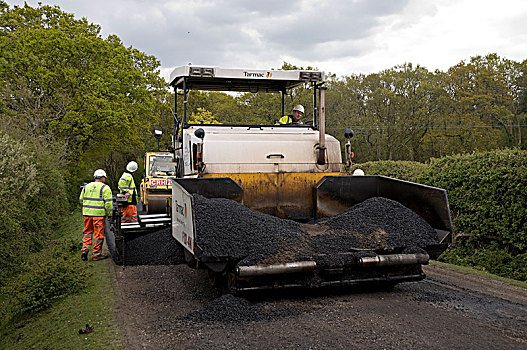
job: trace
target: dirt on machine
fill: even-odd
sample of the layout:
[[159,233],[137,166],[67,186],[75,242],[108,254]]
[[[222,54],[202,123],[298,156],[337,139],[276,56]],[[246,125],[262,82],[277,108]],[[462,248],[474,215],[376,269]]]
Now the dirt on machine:
[[[215,281],[229,292],[234,293],[272,289],[375,285],[391,286],[398,283],[424,279],[422,265],[439,256],[452,242],[452,227],[446,190],[382,176],[352,176],[351,129],[342,130],[347,141],[343,148],[336,138],[325,133],[326,110],[324,72],[307,70],[274,71],[183,66],[175,68],[170,77],[170,84],[174,89],[175,107],[182,102],[182,115],[174,115],[173,147],[168,157],[174,166],[171,187],[168,214],[173,237],[183,248],[187,262],[191,267],[208,269]],[[312,105],[306,109],[302,124],[245,124],[241,125],[188,123],[187,107],[190,90],[265,93],[275,93],[281,96],[281,110],[276,111],[276,120],[287,114],[286,97],[290,90],[300,86],[312,89]],[[116,235],[127,239],[127,229],[117,231]],[[166,216],[159,222],[167,225]],[[342,148],[346,158],[343,166]],[[153,172],[149,181],[156,178]]]

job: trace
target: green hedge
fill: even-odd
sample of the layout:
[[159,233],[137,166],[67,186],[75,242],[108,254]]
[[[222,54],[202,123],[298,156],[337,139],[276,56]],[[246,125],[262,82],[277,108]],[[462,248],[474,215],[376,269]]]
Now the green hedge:
[[0,195],[2,206],[0,214],[0,326],[14,317],[41,310],[50,306],[54,300],[62,296],[79,291],[83,286],[87,272],[85,263],[80,261],[82,223],[73,220],[65,182],[67,167],[65,161],[67,153],[63,144],[48,137],[22,135],[15,129],[0,123]]
[[458,238],[453,246],[451,247],[440,256],[439,260],[445,262],[460,265],[468,266],[497,275],[521,281],[527,281],[527,253],[514,254],[508,248],[503,246],[497,242],[480,241],[477,239],[466,239]]
[[360,168],[364,170],[366,175],[382,175],[439,187],[447,190],[453,225],[454,245],[441,256],[440,260],[456,264],[472,266],[502,276],[527,281],[527,215],[527,168],[527,151],[514,149],[452,156],[432,160],[427,164],[403,161],[387,161],[371,162],[355,165],[353,169]]
[[511,149],[433,159],[417,181],[447,189],[456,240],[454,246],[442,255],[440,259],[450,263],[472,266],[499,275],[527,282],[527,197],[527,151],[515,149]]
[[462,155],[433,159],[428,167],[419,178],[419,182],[443,188],[447,190],[452,217],[456,233],[467,233],[480,242],[490,241],[495,242],[507,247],[513,253],[525,252],[527,248],[527,175],[527,151],[513,149],[488,152],[468,155]]
[[416,182],[420,175],[427,167],[427,165],[422,163],[410,161],[373,161],[354,165],[351,170],[352,172],[356,169],[362,169],[365,173],[365,175],[381,175],[395,178],[408,181]]
[[70,210],[64,183],[64,151],[63,146],[48,139],[42,138],[14,137],[0,131],[0,198],[2,198],[2,207],[0,215],[0,285],[3,279],[18,272],[27,255],[40,250],[54,232],[53,231],[57,224],[65,219]]

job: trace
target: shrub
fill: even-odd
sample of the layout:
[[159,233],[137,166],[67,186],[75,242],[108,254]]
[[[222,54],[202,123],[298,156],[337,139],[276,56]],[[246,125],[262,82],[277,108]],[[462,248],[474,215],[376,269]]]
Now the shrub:
[[432,160],[429,167],[422,174],[418,181],[447,189],[455,235],[463,233],[469,235],[468,239],[457,239],[454,245],[441,256],[440,260],[456,264],[472,266],[499,275],[524,281],[527,280],[527,211],[527,187],[523,184],[527,183],[527,151],[512,149],[453,156]]
[[456,233],[467,233],[473,236],[472,243],[477,242],[483,243],[489,241],[498,243],[513,254],[524,252],[527,248],[527,186],[527,151],[512,149],[465,155],[453,156],[432,160],[429,167],[423,172],[419,180],[420,182],[447,189],[454,228]]
[[27,149],[26,145],[22,142],[18,142],[6,134],[0,133],[0,196],[2,203],[2,210],[0,210],[0,257],[1,275],[0,280],[21,263],[20,252],[28,249],[32,242],[31,237],[23,231],[23,224],[26,219],[27,205],[30,197],[39,191],[38,174],[37,168],[33,161],[34,154]]
[[40,137],[31,138],[31,141],[13,137],[0,131],[0,197],[2,201],[2,210],[0,210],[0,264],[1,268],[0,281],[17,272],[27,254],[39,250],[44,242],[50,238],[52,229],[65,217],[70,208],[69,204],[65,198],[67,198],[63,175],[65,172],[63,164],[64,152],[63,147],[58,143],[46,138]]
[[365,173],[365,175],[381,175],[395,178],[403,180],[415,182],[423,171],[427,168],[427,165],[422,163],[410,161],[373,161],[354,165],[351,170],[352,171],[358,168],[362,169]]
[[16,288],[17,292],[16,301],[19,311],[24,312],[30,311],[33,312],[49,307],[54,299],[77,292],[83,287],[84,276],[77,255],[73,259],[73,254],[60,253],[55,252],[54,256],[49,259],[37,263],[21,276],[20,283]]
[[429,164],[400,161],[388,161],[370,162],[355,165],[353,169],[360,168],[368,175],[383,175],[447,189],[453,225],[453,235],[468,234],[469,239],[459,240],[441,256],[440,260],[455,264],[472,266],[499,275],[520,280],[527,280],[527,256],[525,252],[527,248],[527,187],[523,184],[527,183],[527,151],[509,149],[432,159]]
[[0,314],[2,322],[7,322],[14,317],[29,312],[37,312],[51,306],[53,301],[66,295],[77,293],[84,287],[88,272],[88,265],[79,259],[80,240],[60,238],[56,241],[52,241],[50,246],[40,252],[30,255],[15,278],[10,278],[0,291],[3,295],[5,304]]
[[527,253],[515,254],[508,251],[506,247],[502,247],[496,242],[492,242],[487,245],[482,244],[479,242],[459,242],[459,239],[455,246],[450,248],[442,254],[439,260],[453,264],[471,266],[487,272],[505,277],[515,279],[521,281],[527,281]]
[[67,190],[65,184],[66,165],[63,156],[66,152],[63,145],[52,141],[42,137],[38,143],[47,145],[45,152],[34,150],[34,163],[36,166],[39,184],[39,191],[28,198],[28,206],[31,212],[24,224],[26,230],[32,232],[47,232],[53,229],[64,217],[70,211],[71,206],[67,199]]

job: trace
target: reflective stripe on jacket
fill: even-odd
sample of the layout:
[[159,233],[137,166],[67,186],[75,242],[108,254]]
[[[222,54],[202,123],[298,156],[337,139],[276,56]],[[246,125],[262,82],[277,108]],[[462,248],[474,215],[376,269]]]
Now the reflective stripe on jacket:
[[127,191],[130,195],[127,201],[128,203],[132,203],[133,197],[134,192],[136,192],[136,188],[134,180],[132,174],[128,173],[129,172],[124,172],[119,180],[118,185],[118,187],[121,193],[127,193]]
[[83,215],[85,216],[102,217],[106,215],[111,215],[112,207],[112,192],[109,186],[101,182],[94,181],[90,183],[83,188],[79,197],[79,201],[82,203],[83,209]]
[[281,117],[275,125],[279,125],[294,124],[303,124],[301,120],[294,122],[293,117],[292,115],[283,115],[285,116]]

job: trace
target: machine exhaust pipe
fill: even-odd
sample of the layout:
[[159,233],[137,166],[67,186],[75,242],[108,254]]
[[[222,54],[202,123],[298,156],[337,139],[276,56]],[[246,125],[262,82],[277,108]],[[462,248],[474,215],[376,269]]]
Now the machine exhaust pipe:
[[251,266],[240,266],[236,268],[236,274],[240,277],[248,277],[270,275],[283,274],[313,271],[316,266],[316,262],[312,261],[302,261],[298,262],[289,263],[281,264],[259,266],[255,265]]
[[428,264],[429,260],[429,254],[391,254],[389,255],[380,255],[373,257],[362,257],[359,261],[359,265],[366,267],[370,267],[404,265],[424,264]]
[[319,121],[319,144],[317,148],[317,165],[326,165],[326,158],[325,135],[325,93],[326,87],[323,86],[318,89],[320,89],[320,98]]

